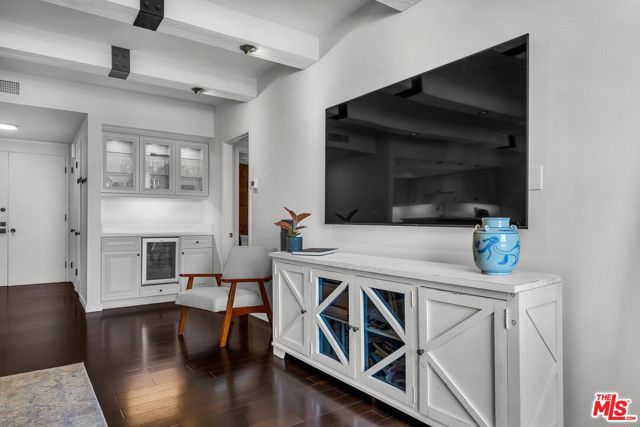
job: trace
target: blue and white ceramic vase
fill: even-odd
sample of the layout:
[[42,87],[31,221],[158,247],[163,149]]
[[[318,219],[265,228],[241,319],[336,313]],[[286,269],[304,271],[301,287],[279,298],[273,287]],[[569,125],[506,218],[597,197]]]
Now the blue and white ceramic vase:
[[287,251],[291,253],[292,252],[297,252],[302,251],[302,248],[303,240],[301,236],[293,237],[288,236],[287,239]]
[[516,225],[510,225],[510,218],[486,217],[482,219],[482,225],[477,225],[473,237],[473,252],[474,262],[483,274],[492,275],[509,275],[516,267],[519,261],[520,249],[520,238]]

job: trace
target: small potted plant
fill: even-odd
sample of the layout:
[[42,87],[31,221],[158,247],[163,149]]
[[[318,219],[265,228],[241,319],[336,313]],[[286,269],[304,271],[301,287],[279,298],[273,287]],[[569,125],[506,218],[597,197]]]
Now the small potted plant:
[[300,235],[300,230],[306,228],[306,226],[300,226],[299,223],[303,220],[310,216],[310,213],[302,213],[298,215],[293,211],[285,207],[284,209],[288,212],[291,217],[291,224],[287,221],[279,221],[275,223],[275,225],[287,231],[287,251],[291,252],[302,251],[302,238]]

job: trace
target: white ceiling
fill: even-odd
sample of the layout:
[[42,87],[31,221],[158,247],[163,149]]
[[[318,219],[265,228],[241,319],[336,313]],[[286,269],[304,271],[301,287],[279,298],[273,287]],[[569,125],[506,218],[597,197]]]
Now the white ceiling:
[[70,144],[87,115],[82,113],[6,103],[0,103],[0,123],[7,123],[16,125],[20,128],[16,131],[8,131],[0,130],[0,138],[9,138],[16,139]]
[[154,32],[104,18],[57,6],[37,0],[0,0],[0,19],[74,37],[127,48],[133,51],[140,51],[181,61],[185,67],[228,73],[257,78],[272,67],[272,63],[253,57],[234,53],[227,50],[173,37],[159,32]]
[[368,2],[370,0],[207,0],[230,8],[293,28],[310,34],[321,35]]
[[[319,61],[323,35],[331,35],[332,28],[373,0],[173,0],[166,4],[166,16],[156,32],[131,25],[139,11],[139,2],[131,0],[0,0],[0,69],[15,71],[189,100],[214,105],[223,100],[248,101],[258,95],[260,78],[280,69],[304,69]],[[108,78],[111,67],[111,45],[130,49],[131,73],[127,80]],[[257,50],[249,55],[243,54],[238,47],[246,43],[256,44]],[[204,87],[204,94],[193,96],[192,87]]]

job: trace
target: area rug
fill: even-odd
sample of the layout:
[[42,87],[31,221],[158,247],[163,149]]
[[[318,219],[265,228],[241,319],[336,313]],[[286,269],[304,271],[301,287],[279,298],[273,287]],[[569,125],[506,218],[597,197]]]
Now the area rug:
[[20,427],[24,426],[35,427],[45,426],[94,427],[104,427],[106,423],[83,363],[79,363],[65,366],[8,376],[0,378],[0,426],[7,427]]

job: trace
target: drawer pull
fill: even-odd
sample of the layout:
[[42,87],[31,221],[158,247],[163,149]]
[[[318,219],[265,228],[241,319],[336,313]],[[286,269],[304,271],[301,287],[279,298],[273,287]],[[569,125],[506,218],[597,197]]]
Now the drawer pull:
[[302,314],[304,314],[308,311],[304,309],[303,309],[299,312]]

